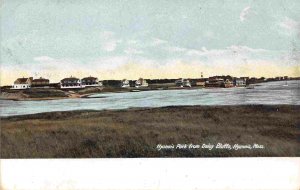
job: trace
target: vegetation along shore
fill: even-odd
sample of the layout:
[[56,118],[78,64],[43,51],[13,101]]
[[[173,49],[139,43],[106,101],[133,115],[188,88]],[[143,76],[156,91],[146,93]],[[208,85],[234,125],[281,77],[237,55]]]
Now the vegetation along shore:
[[265,105],[247,105],[243,106],[177,106],[157,108],[146,108],[118,110],[90,111],[92,110],[43,113],[28,115],[5,117],[1,117],[1,158],[65,158],[118,157],[212,157],[249,156],[253,157],[260,156],[300,156],[299,148],[300,144],[299,138],[300,134],[300,106],[284,105],[273,106]]

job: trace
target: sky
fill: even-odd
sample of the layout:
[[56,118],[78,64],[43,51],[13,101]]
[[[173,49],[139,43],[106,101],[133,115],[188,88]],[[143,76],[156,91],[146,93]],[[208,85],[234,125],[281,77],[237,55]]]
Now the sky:
[[251,0],[156,0],[152,1],[144,0],[104,0],[98,1],[84,0],[1,0],[1,74],[0,79],[1,85],[11,85],[16,78],[29,76],[50,78],[50,82],[58,82],[63,78],[71,76],[79,77],[94,76],[102,80],[110,79],[165,78],[199,78],[202,72],[205,77],[216,75],[253,76],[255,77],[300,76],[300,0],[271,0],[267,1]]

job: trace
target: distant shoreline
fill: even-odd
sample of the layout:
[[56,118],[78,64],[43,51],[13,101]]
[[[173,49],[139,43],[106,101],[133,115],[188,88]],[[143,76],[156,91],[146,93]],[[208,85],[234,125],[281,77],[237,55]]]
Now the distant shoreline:
[[[115,93],[120,93],[133,92],[146,91],[169,90],[183,90],[206,89],[218,89],[221,87],[204,87],[200,86],[186,87],[164,87],[158,86],[160,87],[148,87],[138,88],[132,87],[126,88],[106,87],[100,88],[102,89],[90,87],[90,88],[83,89],[88,92],[81,91],[83,90],[73,89],[65,90],[53,88],[33,88],[22,90],[9,90],[1,92],[0,99],[1,100],[25,101],[34,101],[53,100],[66,99],[85,98],[89,98],[87,97],[94,94]],[[60,92],[60,95],[55,97],[51,96],[53,93],[53,91]],[[33,96],[40,96],[41,92],[43,97],[30,97]],[[26,92],[31,92],[30,96],[26,95]],[[230,87],[233,88],[245,88],[243,87]],[[253,85],[259,85],[259,83]],[[69,93],[72,92],[74,93]]]
[[[183,90],[206,89],[214,89],[225,88],[223,87],[204,87],[200,86],[184,87],[169,86],[157,85],[159,86],[154,85],[154,86],[138,88],[134,87],[125,88],[117,87],[91,87],[84,89],[71,89],[65,90],[67,89],[49,88],[32,88],[24,90],[8,90],[2,91],[0,96],[0,100],[24,101],[38,101],[51,100],[68,99],[87,98],[92,95],[96,94],[111,93],[119,93],[134,92],[145,91],[168,90]],[[260,86],[261,83],[255,83],[254,86]],[[279,82],[277,81],[268,81],[264,83]],[[229,87],[232,88],[246,88],[244,87]],[[298,80],[288,80],[291,81],[300,81]]]
[[[87,89],[91,91],[95,90],[95,92],[81,93],[83,92],[76,92],[77,90],[76,89],[66,90],[56,89],[52,88],[44,89],[40,88],[40,89],[36,88],[35,90],[34,88],[23,90],[11,90],[8,92],[1,92],[0,100],[24,101],[34,101],[53,100],[66,99],[87,98],[90,96],[95,94],[114,93],[120,93],[133,92],[146,91],[167,90],[186,90],[201,89],[204,87],[194,87],[188,88],[174,87],[165,89],[161,88],[136,88],[132,87],[128,88],[110,88],[112,87],[106,88],[104,86],[103,90],[99,90],[91,87]],[[48,94],[45,95],[49,97],[38,97],[38,98],[22,96],[23,91],[24,92],[30,92],[30,91],[34,92],[34,90],[36,94],[40,92],[41,91],[45,92],[49,92],[49,96]],[[52,97],[51,94],[52,91],[59,91],[62,93],[61,96],[57,97]],[[73,93],[67,93],[71,91],[76,91]]]

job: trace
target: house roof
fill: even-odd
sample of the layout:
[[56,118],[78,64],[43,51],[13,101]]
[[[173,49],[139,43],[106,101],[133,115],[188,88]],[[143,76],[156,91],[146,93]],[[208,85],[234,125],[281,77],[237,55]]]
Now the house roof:
[[95,77],[90,77],[92,76],[88,77],[82,78],[82,80],[97,80],[97,78]]
[[33,82],[45,82],[45,81],[49,82],[49,79],[40,78],[38,79],[34,79]]
[[29,79],[27,78],[18,78],[17,81],[19,81],[21,83],[27,83],[25,82]]
[[197,82],[205,82],[207,80],[203,79],[198,79]]
[[68,77],[70,78],[65,78],[60,81],[75,81],[76,79],[76,81],[80,79],[73,77]]

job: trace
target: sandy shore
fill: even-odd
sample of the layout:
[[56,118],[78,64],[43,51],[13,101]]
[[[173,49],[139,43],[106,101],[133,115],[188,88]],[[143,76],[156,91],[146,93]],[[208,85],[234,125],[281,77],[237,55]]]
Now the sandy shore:
[[[108,111],[76,111],[45,113],[30,115],[1,118],[1,158],[30,158],[89,157],[218,157],[241,156],[300,156],[299,148],[300,144],[299,138],[300,132],[300,106],[191,106],[135,109]],[[239,149],[233,147],[238,145]],[[211,145],[215,146],[210,149]],[[230,150],[227,145],[231,146]]]

